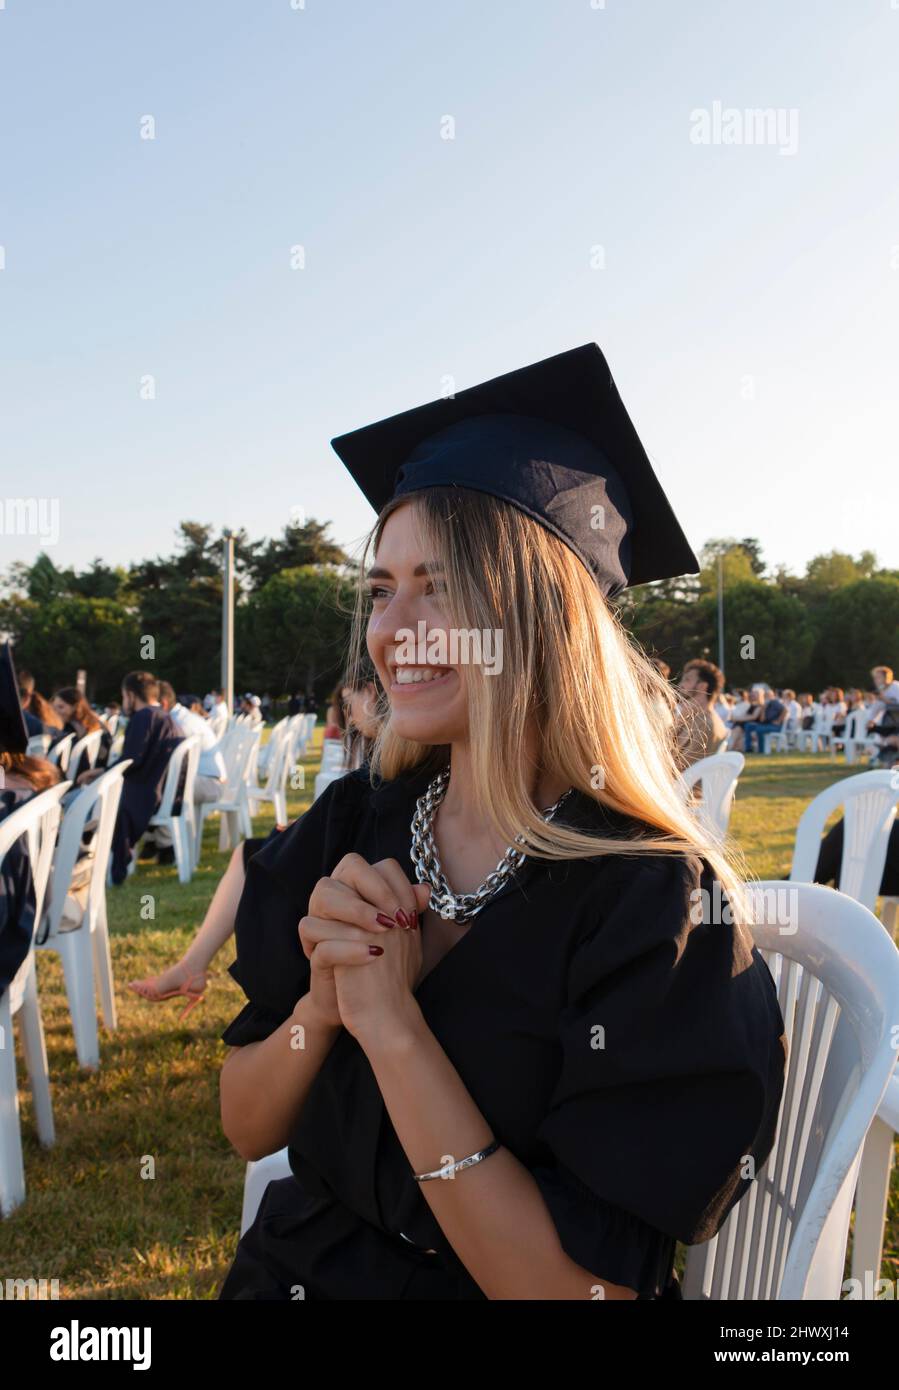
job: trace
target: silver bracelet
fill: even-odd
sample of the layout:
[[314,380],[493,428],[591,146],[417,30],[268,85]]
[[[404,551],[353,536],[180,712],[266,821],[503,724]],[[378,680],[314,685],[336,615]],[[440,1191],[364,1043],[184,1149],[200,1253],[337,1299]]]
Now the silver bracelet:
[[437,1170],[419,1175],[413,1174],[414,1180],[420,1182],[432,1179],[447,1177],[455,1171],[459,1171],[479,1163],[496,1151],[500,1146],[500,1141],[494,1140],[489,1146],[453,1164]]

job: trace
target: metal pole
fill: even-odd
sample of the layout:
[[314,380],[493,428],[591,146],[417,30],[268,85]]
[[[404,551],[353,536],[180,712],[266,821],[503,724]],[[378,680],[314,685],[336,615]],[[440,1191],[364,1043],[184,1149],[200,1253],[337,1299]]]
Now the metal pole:
[[226,530],[223,534],[223,592],[221,670],[221,683],[224,699],[230,715],[234,713],[234,533]]
[[724,621],[723,598],[723,559],[719,553],[718,561],[718,665],[723,674],[724,671]]

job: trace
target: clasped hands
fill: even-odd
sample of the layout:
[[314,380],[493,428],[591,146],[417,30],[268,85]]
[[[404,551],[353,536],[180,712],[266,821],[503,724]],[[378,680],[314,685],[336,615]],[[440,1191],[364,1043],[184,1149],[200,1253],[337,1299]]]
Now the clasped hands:
[[391,1039],[413,1024],[417,1009],[413,993],[422,965],[420,917],[429,904],[430,885],[410,883],[396,859],[385,859],[373,865],[353,852],[340,861],[330,876],[319,879],[309,899],[308,914],[298,923],[301,946],[310,963],[310,995],[314,1013],[329,1026],[343,1026],[366,1048]]

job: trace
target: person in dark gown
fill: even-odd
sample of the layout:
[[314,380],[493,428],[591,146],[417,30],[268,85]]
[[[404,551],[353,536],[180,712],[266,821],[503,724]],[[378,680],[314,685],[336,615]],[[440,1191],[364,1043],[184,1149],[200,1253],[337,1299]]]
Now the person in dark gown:
[[85,753],[80,754],[75,767],[70,763],[66,771],[66,779],[76,783],[80,775],[92,766],[96,769],[103,770],[107,768],[112,742],[112,735],[91,708],[82,692],[75,687],[63,687],[55,692],[52,702],[53,707],[63,722],[63,735],[72,734],[76,742],[87,734],[99,732],[101,736],[95,760],[90,764]]
[[50,703],[37,691],[34,678],[28,670],[20,669],[17,677],[19,694],[28,737],[44,736],[49,739],[47,751],[65,736],[63,722]]
[[[234,975],[247,1001],[222,1036],[231,1049],[221,1074],[223,1129],[245,1159],[286,1147],[292,1176],[270,1183],[220,1291],[221,1300],[679,1298],[674,1245],[712,1239],[772,1150],[786,1069],[785,1030],[773,980],[739,912],[710,920],[705,904],[740,899],[740,883],[676,791],[676,767],[652,700],[675,700],[658,674],[618,631],[605,601],[628,586],[699,569],[626,415],[599,349],[592,345],[334,441],[378,515],[367,640],[382,692],[382,724],[368,764],[329,785],[304,816],[249,858],[237,912]],[[506,664],[492,684],[461,660],[396,656],[401,634],[429,616],[436,631],[478,608],[505,634]],[[435,866],[438,845],[446,876],[482,885],[474,899],[454,892]],[[483,876],[503,842],[511,846],[497,877]]]
[[[59,770],[44,759],[27,756],[28,731],[20,700],[10,644],[5,642],[0,652],[0,821],[5,819],[34,796],[59,781]],[[27,842],[20,838],[7,851],[0,868],[0,996],[5,992],[28,953],[34,932],[35,896]]]
[[[125,676],[122,683],[122,710],[128,721],[121,753],[121,760],[131,759],[131,766],[123,773],[121,798],[113,834],[111,861],[111,878],[114,885],[124,883],[135,848],[160,806],[171,755],[183,737],[173,719],[158,704],[158,681],[150,672],[134,671]],[[78,782],[81,786],[102,774],[103,770],[96,768],[80,775]]]

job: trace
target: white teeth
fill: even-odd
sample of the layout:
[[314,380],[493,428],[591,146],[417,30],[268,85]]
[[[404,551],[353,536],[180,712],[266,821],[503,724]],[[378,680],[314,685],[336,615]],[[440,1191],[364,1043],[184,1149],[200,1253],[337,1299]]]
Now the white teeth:
[[397,684],[425,683],[437,678],[446,674],[446,670],[442,668],[427,667],[421,668],[397,667],[395,677]]

